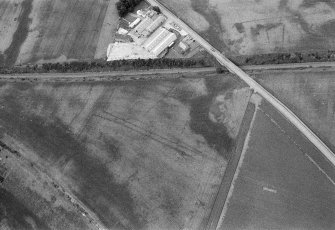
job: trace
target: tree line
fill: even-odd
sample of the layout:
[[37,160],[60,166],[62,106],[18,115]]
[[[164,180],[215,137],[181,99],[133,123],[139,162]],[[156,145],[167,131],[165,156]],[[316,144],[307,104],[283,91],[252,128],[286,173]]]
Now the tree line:
[[123,17],[127,15],[128,13],[133,11],[134,9],[142,0],[119,0],[116,4],[116,8],[120,17]]
[[0,74],[9,74],[32,73],[65,73],[88,72],[101,72],[116,71],[139,70],[155,69],[178,68],[190,68],[205,67],[209,67],[213,66],[211,62],[203,59],[198,58],[196,59],[144,59],[122,60],[117,60],[108,62],[104,60],[82,61],[78,61],[59,63],[47,63],[31,65],[8,67],[9,68],[3,67],[0,68]]
[[254,65],[277,64],[299,63],[314,62],[324,62],[335,61],[335,51],[329,50],[327,51],[302,52],[282,53],[275,53],[255,55],[249,56],[245,56],[242,58],[235,60],[233,59],[237,57],[232,58],[233,61],[238,65]]

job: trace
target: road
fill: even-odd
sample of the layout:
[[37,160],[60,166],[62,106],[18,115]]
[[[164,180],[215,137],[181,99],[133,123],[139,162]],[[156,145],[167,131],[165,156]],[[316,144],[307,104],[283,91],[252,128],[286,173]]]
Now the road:
[[[147,0],[150,4],[156,6],[160,7],[162,13],[174,21],[178,24],[188,33],[199,43],[211,54],[217,59],[219,63],[225,67],[232,73],[236,75],[250,86],[250,88],[260,95],[279,111],[282,115],[294,125],[299,131],[305,135],[308,140],[312,142],[325,157],[335,166],[335,156],[333,152],[329,149],[327,145],[323,143],[317,135],[310,129],[289,109],[280,101],[270,93],[240,68],[233,63],[198,34],[185,23],[177,17],[169,10],[166,7],[155,0]],[[207,229],[217,229],[218,218],[207,224]]]
[[[206,67],[204,68],[195,68],[173,69],[157,69],[138,71],[124,71],[102,72],[98,73],[94,72],[65,73],[46,73],[38,74],[34,73],[24,74],[16,74],[0,75],[0,81],[10,81],[14,82],[21,81],[19,82],[26,81],[51,82],[58,82],[81,81],[99,81],[118,80],[122,80],[124,81],[128,80],[151,79],[159,79],[159,75],[162,75],[162,78],[176,78],[181,76],[173,76],[176,75],[185,75],[185,77],[191,76],[193,73],[194,77],[199,77],[199,74],[208,74],[217,72],[215,67]],[[163,76],[165,75],[169,75],[169,77]]]

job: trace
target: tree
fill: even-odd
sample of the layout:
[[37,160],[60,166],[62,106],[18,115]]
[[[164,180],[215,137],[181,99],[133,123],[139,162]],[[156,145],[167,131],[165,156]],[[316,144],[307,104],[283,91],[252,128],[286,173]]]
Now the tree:
[[126,16],[127,14],[128,13],[133,11],[136,5],[137,5],[143,0],[119,0],[116,4],[116,6],[119,16],[122,17]]
[[158,6],[154,6],[151,8],[159,14],[161,13],[161,11],[159,7]]

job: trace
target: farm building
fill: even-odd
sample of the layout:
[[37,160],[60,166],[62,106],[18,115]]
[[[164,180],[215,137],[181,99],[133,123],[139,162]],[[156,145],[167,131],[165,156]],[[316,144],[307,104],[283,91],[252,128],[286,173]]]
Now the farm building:
[[180,42],[179,44],[179,48],[180,48],[182,52],[184,52],[188,51],[190,47],[188,47],[190,46],[184,43],[185,42]]
[[169,47],[177,40],[177,36],[173,33],[168,33],[170,34],[166,37],[165,37],[163,41],[152,50],[152,53],[157,56],[162,53],[165,49]]
[[140,17],[139,19],[138,17],[134,22],[130,23],[129,27],[132,28],[133,28],[138,25],[141,21]]
[[150,51],[162,41],[170,32],[164,28],[159,28],[156,32],[152,34],[149,38],[144,44],[144,48]]
[[138,15],[144,18],[146,15],[146,13],[144,11],[140,10],[137,11],[137,15]]
[[135,30],[135,34],[136,33],[139,35],[141,35],[144,30],[150,25],[152,24],[153,20],[151,19],[152,18],[146,17],[141,23],[136,26],[134,30]]
[[143,35],[148,36],[153,32],[160,26],[165,22],[166,18],[162,15],[159,16],[146,28],[144,32],[147,33]]
[[173,33],[164,28],[159,28],[155,33],[150,36],[148,40],[144,43],[143,47],[150,52],[157,56],[160,54],[167,48],[177,40],[177,36]]

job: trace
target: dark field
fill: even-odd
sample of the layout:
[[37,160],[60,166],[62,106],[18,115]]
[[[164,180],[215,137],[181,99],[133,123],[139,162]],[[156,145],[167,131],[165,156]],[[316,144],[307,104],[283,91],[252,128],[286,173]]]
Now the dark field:
[[[26,159],[45,168],[60,184],[70,191],[95,213],[106,227],[120,229],[201,229],[214,201],[219,185],[236,138],[234,130],[238,131],[248,99],[249,92],[243,89],[244,85],[232,79],[212,76],[209,80],[203,78],[186,80],[109,83],[38,84],[2,84],[0,91],[1,97],[0,122],[2,133],[11,137],[20,145],[20,154]],[[212,119],[226,116],[225,122],[230,120],[230,111],[218,109],[224,105],[231,106],[236,104],[234,123],[223,123],[219,120]],[[214,114],[211,119],[210,113]]]
[[59,0],[17,0],[13,1],[7,0],[3,0],[0,4],[0,38],[5,41],[0,47],[0,65],[11,66],[15,64],[42,62],[46,60],[51,61],[82,60],[105,57],[108,44],[113,41],[114,35],[118,21],[118,18],[115,7],[115,0],[71,0],[67,1]]
[[267,103],[262,102],[251,130],[250,137],[238,176],[235,182],[232,196],[228,198],[225,214],[220,229],[330,229],[335,229],[335,198],[334,183],[325,176],[307,156],[311,157],[318,163],[321,168],[326,169],[333,181],[335,177],[334,167],[328,167],[329,163],[317,157],[318,153],[306,139]]
[[6,226],[6,225],[12,229],[48,229],[48,227],[29,210],[25,208],[23,204],[18,201],[15,197],[4,189],[0,188],[0,219],[2,223],[0,225],[1,228]]
[[[1,138],[0,161],[2,168],[6,168],[7,172],[4,177],[4,179],[0,184],[0,229],[9,229],[13,230],[22,229],[37,229],[41,230],[54,229],[92,229],[92,226],[88,222],[76,208],[64,195],[60,193],[50,181],[41,173],[37,173],[34,163],[22,161],[18,156],[20,152],[13,150],[16,149],[20,150],[19,145],[14,144],[13,140],[9,138],[3,133]],[[4,140],[11,144],[9,145],[5,144]]]

